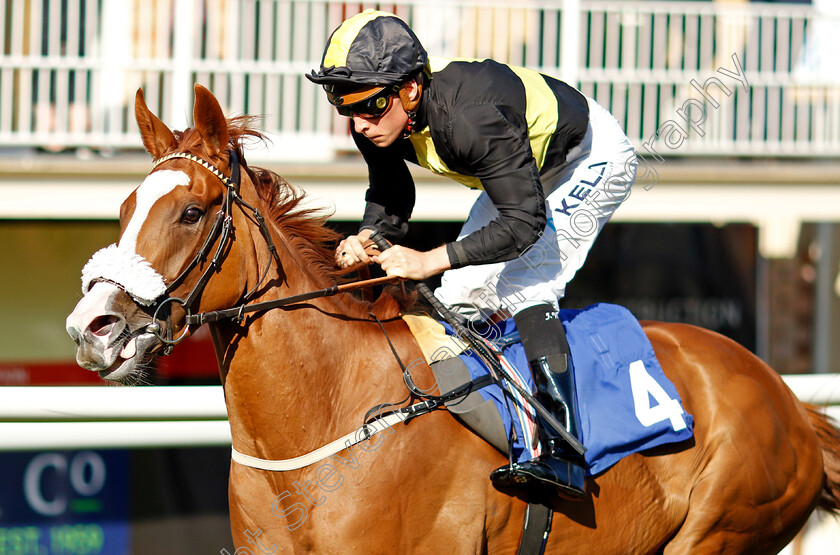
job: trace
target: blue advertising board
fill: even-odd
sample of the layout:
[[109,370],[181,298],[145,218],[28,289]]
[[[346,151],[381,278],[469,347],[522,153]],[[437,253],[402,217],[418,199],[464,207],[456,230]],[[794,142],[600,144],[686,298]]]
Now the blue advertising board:
[[124,555],[130,553],[130,540],[128,515],[129,455],[125,450],[61,451],[0,453],[0,555]]

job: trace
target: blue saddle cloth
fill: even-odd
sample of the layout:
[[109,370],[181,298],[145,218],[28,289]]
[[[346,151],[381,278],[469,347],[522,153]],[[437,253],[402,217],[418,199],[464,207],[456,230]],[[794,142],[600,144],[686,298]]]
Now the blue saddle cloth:
[[[588,475],[601,473],[627,455],[665,444],[687,440],[693,435],[693,417],[684,412],[676,389],[663,372],[650,343],[636,318],[625,307],[603,303],[580,310],[560,310],[560,318],[564,325],[572,355],[583,444],[587,449],[585,456]],[[534,392],[534,384],[513,318],[496,325],[482,335],[494,342]],[[512,425],[516,436],[513,446],[514,458],[520,462],[531,458],[523,440],[522,427],[514,411],[509,410],[511,399],[505,399],[499,387],[494,385],[479,390],[483,398],[493,400],[502,417],[509,435]],[[487,374],[488,370],[479,357],[471,350],[459,355],[466,364],[473,378]],[[448,333],[454,335],[454,331],[444,323]]]

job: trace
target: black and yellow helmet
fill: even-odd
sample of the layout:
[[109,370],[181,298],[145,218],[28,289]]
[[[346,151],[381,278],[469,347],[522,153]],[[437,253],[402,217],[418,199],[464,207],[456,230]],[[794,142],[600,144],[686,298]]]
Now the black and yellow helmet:
[[374,10],[367,10],[347,19],[331,34],[326,46],[319,71],[313,71],[306,77],[313,82],[324,86],[332,103],[334,94],[340,96],[354,90],[387,87],[402,84],[416,75],[426,66],[428,59],[427,53],[414,33],[403,20],[393,14]]

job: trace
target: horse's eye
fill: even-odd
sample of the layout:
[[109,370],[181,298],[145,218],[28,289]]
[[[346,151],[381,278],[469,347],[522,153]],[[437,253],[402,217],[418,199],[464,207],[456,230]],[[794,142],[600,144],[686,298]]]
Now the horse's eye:
[[193,224],[199,221],[203,213],[198,207],[192,206],[186,209],[183,214],[181,220],[182,223]]

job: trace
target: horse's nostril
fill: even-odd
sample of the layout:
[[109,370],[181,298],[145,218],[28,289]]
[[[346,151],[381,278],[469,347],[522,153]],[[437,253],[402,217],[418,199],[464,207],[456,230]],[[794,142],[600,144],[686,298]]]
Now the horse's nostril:
[[80,346],[82,338],[80,331],[75,326],[68,324],[66,330],[69,335],[76,345]]
[[102,315],[93,319],[89,327],[91,333],[97,336],[104,336],[108,335],[119,321],[119,317],[115,315]]

